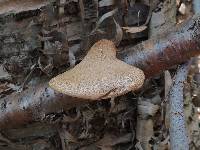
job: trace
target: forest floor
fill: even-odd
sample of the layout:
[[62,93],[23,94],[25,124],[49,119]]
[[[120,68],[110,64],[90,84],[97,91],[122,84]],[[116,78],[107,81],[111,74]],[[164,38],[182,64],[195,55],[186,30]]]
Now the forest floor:
[[[106,38],[115,42],[119,52],[153,37],[159,38],[163,34],[170,31],[175,26],[181,23],[191,17],[195,13],[193,7],[195,3],[191,0],[122,0],[118,2],[111,0],[93,0],[89,1],[85,0],[54,0],[48,1],[42,0],[32,1],[14,0],[6,1],[0,0],[0,95],[1,109],[0,122],[3,115],[4,107],[3,102],[9,99],[16,99],[25,93],[28,93],[26,98],[35,92],[32,88],[40,89],[40,85],[46,84],[50,79],[56,75],[72,68],[82,60],[89,49],[94,43],[100,39]],[[78,102],[72,100],[64,109],[51,108],[47,108],[41,104],[34,103],[35,113],[39,115],[24,123],[19,122],[28,116],[13,115],[14,117],[3,122],[4,126],[0,131],[0,150],[135,150],[166,150],[170,149],[169,126],[168,93],[174,80],[174,76],[179,65],[176,65],[169,69],[150,78],[146,79],[142,88],[136,92],[130,92],[117,98],[90,102],[86,101]],[[196,57],[192,61],[187,80],[184,85],[184,111],[190,148],[192,150],[200,150],[200,58]]]

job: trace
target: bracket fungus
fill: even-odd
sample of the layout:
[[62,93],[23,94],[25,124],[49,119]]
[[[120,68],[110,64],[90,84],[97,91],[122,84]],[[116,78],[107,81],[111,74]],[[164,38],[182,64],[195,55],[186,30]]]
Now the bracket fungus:
[[116,48],[113,42],[108,40],[103,39],[94,44],[91,48],[88,53],[83,60],[72,69],[61,74],[51,79],[49,83],[50,87],[57,91],[73,97],[78,97],[78,98],[94,100],[111,98],[125,94],[130,91],[138,90],[143,84],[145,77],[143,71],[133,66],[129,65],[122,61],[116,58]]

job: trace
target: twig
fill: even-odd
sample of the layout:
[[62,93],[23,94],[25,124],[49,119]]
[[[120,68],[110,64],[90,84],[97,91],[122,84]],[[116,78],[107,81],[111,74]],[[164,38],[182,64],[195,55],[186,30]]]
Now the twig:
[[190,63],[186,63],[182,65],[181,65],[177,72],[175,79],[175,80],[169,93],[170,115],[170,144],[171,150],[189,150],[189,146],[188,139],[186,131],[185,121],[183,103],[183,94],[184,82],[186,81],[188,72],[190,65]]

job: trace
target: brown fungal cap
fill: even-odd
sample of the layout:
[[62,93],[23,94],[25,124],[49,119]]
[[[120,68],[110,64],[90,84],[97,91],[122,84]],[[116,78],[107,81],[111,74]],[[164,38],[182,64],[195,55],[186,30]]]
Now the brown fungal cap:
[[113,42],[106,40],[101,40],[94,44],[84,59],[77,65],[72,69],[61,74],[52,79],[49,83],[50,87],[62,93],[75,97],[79,97],[79,98],[95,100],[100,99],[105,99],[118,96],[126,93],[133,90],[139,89],[143,84],[145,78],[143,71],[133,66],[127,64],[120,60],[116,58],[116,49]]

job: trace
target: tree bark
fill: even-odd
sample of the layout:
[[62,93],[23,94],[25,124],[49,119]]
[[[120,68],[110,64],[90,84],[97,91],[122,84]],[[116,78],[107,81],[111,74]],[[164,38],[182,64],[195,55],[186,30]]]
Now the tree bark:
[[155,38],[150,39],[139,44],[133,47],[131,47],[125,50],[118,54],[118,58],[129,64],[136,66],[144,71],[146,77],[150,77],[163,71],[168,69],[173,66],[184,62],[192,57],[197,56],[200,54],[200,40],[199,42],[200,34],[200,16],[198,15],[193,16],[193,17],[177,27],[168,34],[164,33],[161,35]]
[[183,94],[184,83],[187,79],[187,77],[190,66],[191,63],[185,63],[178,68],[177,73],[175,77],[175,80],[169,93],[169,103],[170,103],[169,107],[170,111],[169,115],[170,121],[170,144],[171,150],[189,150],[189,141],[186,129],[185,120],[184,110],[183,105],[184,105]]

